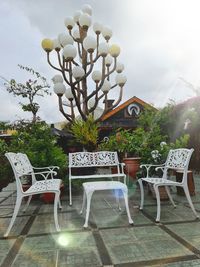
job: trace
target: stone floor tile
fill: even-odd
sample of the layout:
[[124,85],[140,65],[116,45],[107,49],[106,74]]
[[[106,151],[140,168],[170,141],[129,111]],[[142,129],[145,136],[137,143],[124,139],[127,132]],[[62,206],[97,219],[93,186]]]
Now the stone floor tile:
[[0,239],[0,264],[2,263],[7,253],[8,253],[15,241],[15,239],[10,239],[6,240]]
[[22,254],[18,254],[14,261],[14,262],[12,265],[12,267],[56,267],[57,253],[56,251],[52,250],[47,250],[49,251],[45,251],[39,252],[41,251],[35,251],[25,252]]
[[28,235],[33,234],[41,234],[54,232],[56,231],[55,227],[54,218],[53,212],[49,214],[41,214],[37,216],[36,217],[32,225],[30,231],[29,229]]
[[198,221],[190,223],[177,224],[173,225],[167,225],[168,228],[174,232],[179,236],[187,241],[198,249],[200,250],[200,222]]
[[191,260],[178,262],[170,263],[163,263],[160,265],[153,265],[150,267],[199,267],[200,265],[200,261],[199,259],[197,260]]
[[87,249],[81,248],[83,249],[77,249],[66,251],[68,252],[61,250],[59,251],[58,262],[58,266],[61,267],[98,267],[102,266],[102,264],[99,256],[97,250],[96,250],[92,248],[91,249],[85,248]]
[[156,259],[161,259],[165,257],[175,257],[187,255],[191,255],[193,253],[179,243],[157,226],[147,226],[145,227],[130,228],[128,233],[122,231],[120,232],[121,229],[105,230],[100,231],[103,239],[110,255],[114,264],[117,264],[129,262],[146,261]]
[[[161,206],[161,214],[160,221],[164,223],[171,222],[176,222],[188,220],[192,220],[196,218],[193,213],[191,209],[187,207],[180,203],[178,203],[176,208],[174,208],[169,202],[162,205]],[[157,206],[144,206],[144,211],[154,218],[156,218],[157,210]]]
[[[15,222],[10,232],[10,235],[18,235],[20,234],[22,230],[25,226],[30,217],[31,216],[24,216],[22,217],[17,217]],[[10,222],[11,218],[0,218],[0,236],[3,236],[4,232],[5,233],[8,226]]]

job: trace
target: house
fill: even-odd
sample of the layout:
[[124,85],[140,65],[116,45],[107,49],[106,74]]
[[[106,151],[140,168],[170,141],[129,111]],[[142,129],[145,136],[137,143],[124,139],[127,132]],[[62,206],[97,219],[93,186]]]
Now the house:
[[[128,129],[133,129],[137,128],[137,120],[141,112],[147,108],[154,109],[156,110],[153,106],[145,102],[139,98],[135,96],[134,96],[106,114],[105,114],[101,120],[100,125],[100,136],[103,137],[109,135],[112,130],[115,129],[119,128]],[[112,105],[113,101],[115,100],[108,100],[108,106]]]
[[[128,129],[135,129],[137,126],[137,120],[141,112],[147,108],[154,109],[156,110],[153,106],[134,96],[106,114],[102,117],[99,123],[99,140],[102,140],[105,136],[109,136],[113,129],[121,128]],[[64,151],[71,151],[71,149],[76,149],[80,150],[80,147],[75,148],[71,145],[73,142],[73,137],[70,133],[66,133],[63,129],[67,126],[67,121],[63,122],[56,123],[51,125],[53,134],[58,136],[58,143],[63,147]],[[102,115],[103,110],[99,107],[97,107],[95,117],[97,118]],[[107,104],[109,108],[115,100],[108,100]],[[76,117],[79,118],[80,116]]]

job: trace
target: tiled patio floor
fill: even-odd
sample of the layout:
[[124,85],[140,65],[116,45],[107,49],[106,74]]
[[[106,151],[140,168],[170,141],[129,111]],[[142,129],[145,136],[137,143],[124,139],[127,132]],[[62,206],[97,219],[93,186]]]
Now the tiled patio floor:
[[[87,230],[82,229],[84,221],[84,216],[79,214],[82,199],[82,195],[73,197],[73,207],[68,206],[67,192],[63,197],[62,202],[63,209],[59,213],[59,222],[62,230],[60,233],[56,233],[54,225],[52,204],[44,204],[40,199],[32,201],[26,213],[20,213],[8,239],[3,238],[3,234],[6,229],[12,213],[15,200],[14,184],[11,184],[0,193],[0,266],[7,267],[11,266],[16,267],[89,267],[104,266],[109,267],[114,266],[118,267],[149,266],[159,267],[163,266],[170,267],[179,267],[200,266],[200,220],[196,220],[186,201],[185,197],[176,195],[176,191],[172,192],[177,205],[175,210],[168,201],[162,202],[161,215],[161,223],[157,224],[154,221],[156,213],[156,203],[152,196],[146,191],[144,211],[142,212],[138,210],[139,198],[138,188],[133,184],[129,184],[129,205],[134,223],[133,227],[129,225],[122,200],[122,211],[119,212],[114,198],[112,192],[96,193],[93,196],[90,218],[90,224]],[[192,197],[196,209],[200,214],[200,177],[195,176],[196,195]]]

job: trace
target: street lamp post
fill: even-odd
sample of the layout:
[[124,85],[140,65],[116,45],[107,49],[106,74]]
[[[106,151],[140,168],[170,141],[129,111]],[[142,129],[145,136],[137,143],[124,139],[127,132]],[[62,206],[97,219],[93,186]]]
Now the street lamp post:
[[[112,30],[97,22],[93,24],[93,36],[95,33],[95,37],[92,36],[92,22],[91,18],[92,10],[89,5],[84,5],[82,10],[75,12],[74,17],[69,17],[65,19],[65,25],[68,32],[59,34],[57,38],[53,40],[49,39],[44,39],[42,42],[42,48],[46,51],[48,64],[54,69],[60,73],[55,75],[52,79],[54,84],[54,92],[58,95],[59,109],[60,111],[68,121],[72,122],[75,118],[76,110],[81,115],[82,119],[86,121],[89,115],[93,114],[99,103],[105,103],[103,111],[101,115],[96,120],[100,120],[102,116],[117,106],[121,102],[123,91],[123,87],[126,82],[126,78],[122,73],[124,65],[117,60],[120,53],[120,47],[115,44],[110,45],[109,42],[112,36]],[[107,106],[108,92],[118,86],[120,87],[118,97],[112,106]],[[57,54],[57,60],[58,64],[54,65],[51,60],[50,55],[54,49]],[[68,102],[63,102],[63,96],[64,94]],[[115,80],[113,81],[113,75],[115,72]],[[68,88],[65,87],[64,81]]]

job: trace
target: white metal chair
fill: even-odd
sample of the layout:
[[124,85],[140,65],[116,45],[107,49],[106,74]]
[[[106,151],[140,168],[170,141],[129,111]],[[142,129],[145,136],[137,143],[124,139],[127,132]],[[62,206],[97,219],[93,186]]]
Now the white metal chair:
[[[169,187],[172,186],[182,187],[184,190],[186,197],[191,208],[193,212],[197,218],[199,217],[193,205],[190,195],[187,182],[187,174],[188,168],[192,153],[193,153],[194,149],[187,149],[182,148],[178,149],[170,150],[166,161],[165,164],[161,165],[152,165],[148,164],[144,165],[141,165],[141,167],[145,167],[147,172],[147,176],[144,178],[140,178],[138,181],[140,188],[141,193],[141,197],[140,210],[144,209],[143,208],[144,200],[144,193],[143,182],[146,182],[153,185],[153,190],[154,188],[157,202],[157,213],[156,222],[160,222],[160,197],[159,188],[160,186],[164,186],[168,195],[170,200],[174,207],[176,207],[175,203],[174,202],[170,193]],[[177,182],[169,179],[171,178],[168,175],[168,171],[169,169],[178,170],[182,170],[183,172],[183,178],[181,182]],[[149,177],[149,171],[151,167],[155,167],[157,171],[159,169],[163,170],[163,175],[161,178],[155,177]]]
[[[51,192],[51,193],[55,193],[54,206],[54,218],[56,230],[60,232],[60,228],[58,223],[57,208],[58,204],[61,209],[60,198],[60,187],[62,180],[60,179],[53,179],[53,176],[57,174],[54,170],[47,167],[44,171],[34,172],[33,167],[30,162],[26,154],[9,152],[4,154],[9,161],[13,170],[16,181],[17,195],[16,202],[13,214],[9,225],[4,237],[7,237],[15,221],[20,208],[21,204],[23,198],[28,196],[27,202],[23,211],[25,211],[27,208],[33,195]],[[29,174],[32,178],[32,183],[27,191],[23,191],[21,180],[21,178],[25,176],[29,176]],[[43,180],[37,181],[35,177],[38,175],[42,176]],[[41,171],[44,168],[40,168]],[[55,170],[55,165],[54,168]]]

